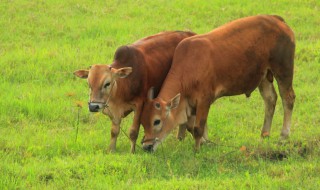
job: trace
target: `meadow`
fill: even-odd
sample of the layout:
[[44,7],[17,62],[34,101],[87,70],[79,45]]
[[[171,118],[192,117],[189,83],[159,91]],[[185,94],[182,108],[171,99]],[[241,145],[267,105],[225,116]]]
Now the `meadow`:
[[[152,1],[140,0],[97,0],[93,1],[77,0],[0,0],[0,177],[0,189],[320,189],[320,183],[320,13],[320,1],[316,0],[264,0],[260,1],[238,0],[233,1],[219,0],[156,0]],[[136,154],[130,154],[130,142],[126,135],[132,120],[132,114],[122,121],[122,131],[119,136],[116,153],[107,153],[110,136],[110,121],[105,115],[88,113],[87,103],[89,90],[86,82],[73,76],[72,72],[98,63],[111,64],[116,47],[131,43],[143,37],[167,30],[190,30],[199,34],[208,32],[217,27],[234,19],[257,14],[276,14],[282,16],[295,33],[296,45],[294,84],[296,99],[292,120],[291,137],[284,143],[278,143],[283,117],[283,111],[280,97],[278,97],[270,138],[261,140],[260,135],[264,114],[264,104],[257,89],[248,100],[244,95],[219,99],[211,107],[208,122],[210,143],[203,145],[198,153],[193,152],[194,141],[190,134],[181,142],[175,138],[175,132],[171,134],[155,153],[150,154],[137,147]],[[143,138],[143,130],[141,126],[138,141]]]

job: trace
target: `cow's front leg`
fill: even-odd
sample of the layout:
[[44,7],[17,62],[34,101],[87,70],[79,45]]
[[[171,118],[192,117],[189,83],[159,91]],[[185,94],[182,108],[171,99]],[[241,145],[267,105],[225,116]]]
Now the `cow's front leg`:
[[187,123],[180,125],[179,124],[179,129],[177,137],[179,140],[183,140],[185,138],[186,134],[186,130],[188,130],[193,136],[193,132],[195,121],[195,116],[192,116],[188,117],[188,119]]
[[196,119],[194,128],[193,133],[195,140],[195,149],[197,152],[200,148],[200,144],[203,143],[204,136],[206,137],[207,135],[205,130],[207,130],[206,127],[207,119],[210,106],[210,105],[209,101],[203,101],[205,102],[200,102],[197,107]]
[[[188,118],[188,123],[187,121],[186,127],[190,133],[194,136],[194,129],[196,118],[196,117],[197,116],[193,115]],[[203,136],[200,141],[200,145],[201,144],[205,143],[208,139],[207,124],[205,124],[204,129]]]
[[208,133],[207,126],[207,122],[204,127],[203,135],[200,141],[200,143],[201,145],[206,143],[208,139]]
[[113,119],[112,121],[111,134],[111,138],[109,148],[109,152],[114,152],[116,149],[116,144],[117,138],[119,134],[120,130],[120,127],[121,119]]
[[179,125],[179,127],[177,135],[177,139],[181,141],[184,140],[185,136],[186,136],[187,124],[183,124]]
[[131,147],[131,153],[135,153],[136,140],[137,140],[139,132],[140,124],[140,117],[142,109],[143,103],[143,101],[138,101],[140,102],[136,104],[136,109],[134,111],[134,116],[133,123],[130,129],[130,133]]

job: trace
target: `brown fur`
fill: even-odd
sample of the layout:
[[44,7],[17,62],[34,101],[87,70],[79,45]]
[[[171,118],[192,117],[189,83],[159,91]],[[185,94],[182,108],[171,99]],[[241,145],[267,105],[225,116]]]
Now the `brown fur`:
[[[274,76],[277,81],[284,108],[284,125],[282,131],[282,137],[287,137],[289,133],[291,117],[295,95],[292,87],[293,73],[293,62],[295,47],[294,35],[291,29],[287,26],[282,18],[278,16],[260,15],[238,19],[222,26],[206,34],[194,36],[184,40],[179,44],[175,52],[173,63],[157,98],[151,101],[145,106],[141,120],[146,132],[146,136],[153,138],[157,137],[161,141],[174,126],[187,122],[191,115],[188,110],[196,109],[196,120],[194,126],[194,137],[196,141],[196,149],[198,149],[200,144],[200,138],[202,137],[210,105],[217,99],[224,96],[229,96],[245,94],[249,97],[252,91],[259,87],[262,96],[265,101],[266,108],[265,123],[261,134],[269,133],[275,105],[276,96],[272,82]],[[168,118],[163,112],[168,112],[168,106],[173,99],[172,98],[179,93],[181,94],[180,103],[178,108],[170,110]],[[153,122],[156,119],[160,119],[162,124],[160,132],[155,132]],[[161,105],[161,109],[156,109],[152,106],[155,102]]]
[[[132,126],[130,130],[131,146],[131,152],[135,152],[135,145],[139,130],[140,120],[140,115],[143,104],[146,99],[148,89],[153,85],[157,94],[171,66],[174,52],[176,47],[181,40],[194,35],[192,32],[187,32],[177,31],[175,32],[164,32],[144,38],[130,45],[120,47],[116,50],[113,63],[110,66],[106,65],[93,65],[86,76],[82,75],[83,71],[76,71],[75,74],[82,78],[88,77],[88,81],[91,91],[90,98],[90,102],[108,104],[108,107],[103,110],[112,120],[110,151],[114,151],[116,146],[116,141],[119,131],[121,119],[133,111],[135,112]],[[110,86],[104,89],[105,81],[110,81]],[[123,72],[119,71],[124,68]]]

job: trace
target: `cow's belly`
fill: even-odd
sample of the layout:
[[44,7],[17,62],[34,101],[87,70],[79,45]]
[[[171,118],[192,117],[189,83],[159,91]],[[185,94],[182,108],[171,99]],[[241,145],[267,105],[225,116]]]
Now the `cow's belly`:
[[219,80],[218,84],[213,85],[215,86],[219,86],[221,92],[222,92],[221,96],[231,96],[236,95],[245,94],[250,97],[251,92],[255,90],[259,85],[261,81],[265,76],[268,70],[264,69],[258,69],[256,70],[248,70],[245,72],[236,72],[231,75],[233,76],[228,76],[223,80]]

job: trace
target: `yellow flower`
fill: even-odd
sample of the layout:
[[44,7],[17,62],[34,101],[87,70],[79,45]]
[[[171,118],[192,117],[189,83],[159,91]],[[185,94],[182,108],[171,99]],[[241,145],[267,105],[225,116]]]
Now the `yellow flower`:
[[247,147],[246,149],[246,146],[241,146],[240,150],[241,152],[246,151]]
[[82,108],[83,106],[83,102],[81,101],[76,101],[75,103],[77,107]]
[[71,97],[75,95],[75,93],[73,92],[70,92],[66,93],[67,98],[68,97]]

